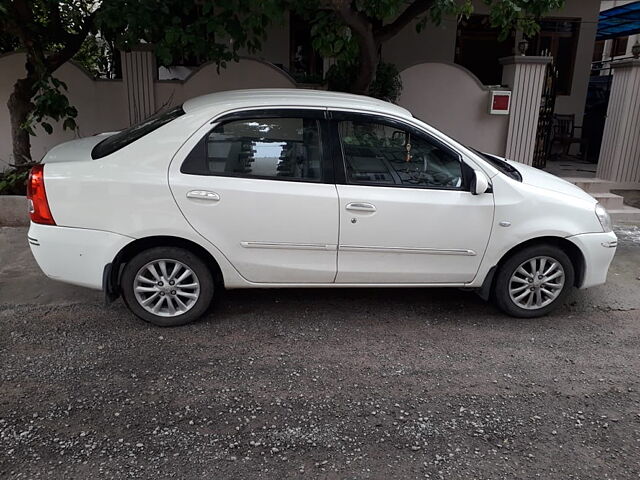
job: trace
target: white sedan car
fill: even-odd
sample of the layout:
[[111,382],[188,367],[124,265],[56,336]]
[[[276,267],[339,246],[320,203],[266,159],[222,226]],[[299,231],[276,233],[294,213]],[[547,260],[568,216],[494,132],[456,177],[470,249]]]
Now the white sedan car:
[[33,254],[44,273],[54,279],[104,291],[109,300],[121,295],[131,311],[142,319],[163,327],[191,322],[206,312],[215,294],[222,288],[349,287],[458,287],[476,290],[484,299],[492,299],[501,310],[516,317],[542,316],[558,305],[573,286],[584,288],[604,283],[617,243],[607,212],[593,198],[574,185],[533,168],[469,149],[412,116],[410,112],[395,105],[361,96],[315,91],[277,89],[224,92],[198,97],[125,130],[67,142],[52,149],[30,175],[29,188],[31,223],[28,238]]

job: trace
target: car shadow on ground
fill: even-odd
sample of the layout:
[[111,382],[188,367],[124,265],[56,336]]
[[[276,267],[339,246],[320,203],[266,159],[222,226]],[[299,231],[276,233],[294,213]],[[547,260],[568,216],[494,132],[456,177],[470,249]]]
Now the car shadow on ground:
[[[490,302],[485,302],[475,292],[452,288],[306,288],[302,289],[248,289],[219,291],[207,314],[199,323],[238,321],[250,322],[255,319],[292,323],[321,319],[340,323],[352,321],[381,320],[420,320],[432,323],[451,322],[473,323],[483,321],[494,323],[513,322],[536,322],[538,319],[517,319],[504,314]],[[549,315],[553,317],[572,312],[574,291],[570,293],[564,304]]]

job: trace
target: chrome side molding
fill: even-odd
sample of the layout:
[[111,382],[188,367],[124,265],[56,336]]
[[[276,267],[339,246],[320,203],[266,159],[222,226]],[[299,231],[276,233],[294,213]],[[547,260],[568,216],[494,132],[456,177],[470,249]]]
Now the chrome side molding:
[[474,256],[478,255],[475,251],[468,249],[447,249],[408,247],[392,247],[370,246],[348,245],[340,245],[338,249],[341,251],[354,251],[388,253],[426,254],[433,255],[451,255]]

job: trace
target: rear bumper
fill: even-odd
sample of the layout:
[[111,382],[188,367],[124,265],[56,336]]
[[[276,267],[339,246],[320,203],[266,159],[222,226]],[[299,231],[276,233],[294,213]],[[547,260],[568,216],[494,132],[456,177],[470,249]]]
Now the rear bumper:
[[606,281],[608,270],[615,254],[617,243],[617,236],[612,232],[606,233],[594,233],[577,235],[566,238],[580,248],[584,256],[585,262],[585,269],[583,279],[579,288],[587,288],[605,283]]
[[121,249],[134,239],[114,233],[95,230],[44,225],[31,223],[28,235],[28,239],[31,250],[41,270],[50,278],[72,284],[99,290],[103,289],[103,277],[105,266],[110,263]]

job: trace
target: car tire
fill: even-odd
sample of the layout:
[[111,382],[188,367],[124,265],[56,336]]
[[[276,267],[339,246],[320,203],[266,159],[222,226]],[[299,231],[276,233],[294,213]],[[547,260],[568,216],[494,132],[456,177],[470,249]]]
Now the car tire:
[[574,284],[574,268],[570,259],[564,251],[556,246],[545,244],[540,244],[527,247],[511,255],[500,267],[496,275],[493,293],[494,302],[500,310],[512,316],[520,318],[533,318],[545,315],[560,305]]
[[180,326],[195,321],[207,311],[213,298],[215,286],[212,274],[209,268],[199,256],[185,249],[177,247],[155,247],[141,252],[131,259],[124,267],[120,283],[122,296],[129,310],[140,318],[157,326],[164,327]]

